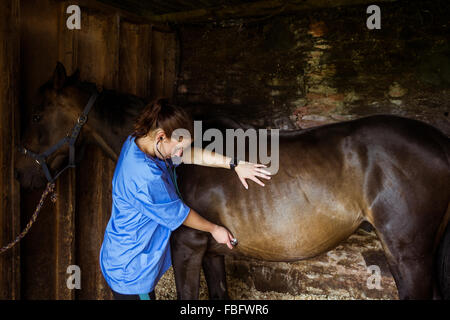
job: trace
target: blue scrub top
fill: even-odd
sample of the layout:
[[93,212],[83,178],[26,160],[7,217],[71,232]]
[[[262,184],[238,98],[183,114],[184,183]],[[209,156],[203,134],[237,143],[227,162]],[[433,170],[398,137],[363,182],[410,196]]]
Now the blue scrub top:
[[[134,137],[128,136],[122,147],[112,181],[112,209],[111,216],[106,228],[100,254],[100,267],[107,283],[114,291],[124,294],[145,294],[151,292],[159,280],[171,265],[170,245],[169,240],[171,232],[180,226],[186,218],[190,210],[178,196],[164,161],[156,157],[151,157],[147,155],[136,145]],[[173,165],[169,158],[170,170]]]

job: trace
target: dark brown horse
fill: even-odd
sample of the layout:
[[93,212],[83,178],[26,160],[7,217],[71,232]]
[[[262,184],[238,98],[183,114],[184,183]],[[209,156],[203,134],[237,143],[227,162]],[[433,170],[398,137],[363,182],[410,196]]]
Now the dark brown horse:
[[[183,165],[178,168],[180,189],[187,204],[209,219],[228,228],[239,240],[238,246],[232,250],[218,244],[206,233],[182,226],[170,237],[178,297],[182,299],[198,299],[200,268],[204,270],[211,298],[228,298],[223,255],[232,253],[272,261],[292,261],[309,258],[331,249],[354,232],[364,220],[373,225],[382,244],[401,299],[450,298],[450,229],[447,225],[450,214],[450,142],[448,137],[433,127],[420,121],[389,115],[377,115],[356,120],[326,125],[306,130],[298,130],[280,133],[279,170],[263,188],[252,184],[248,190],[244,189],[233,172],[229,170]],[[76,73],[67,78],[63,66],[58,64],[52,80],[40,89],[41,101],[25,130],[22,145],[36,152],[42,152],[67,133],[95,89],[94,85],[80,82]],[[131,131],[132,120],[144,106],[144,101],[134,96],[105,90],[99,97],[77,143],[77,149],[90,142],[98,144],[113,160],[117,159],[122,143]],[[44,186],[45,180],[41,170],[29,159],[21,158],[15,167],[24,186]],[[67,150],[62,149],[49,159],[50,170],[57,171],[67,157]]]

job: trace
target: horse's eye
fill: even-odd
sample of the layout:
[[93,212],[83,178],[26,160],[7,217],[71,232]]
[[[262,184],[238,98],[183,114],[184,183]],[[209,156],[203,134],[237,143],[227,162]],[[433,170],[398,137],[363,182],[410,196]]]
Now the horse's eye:
[[36,115],[38,114],[34,115],[33,114],[32,121],[36,123],[40,121],[41,118],[40,115]]

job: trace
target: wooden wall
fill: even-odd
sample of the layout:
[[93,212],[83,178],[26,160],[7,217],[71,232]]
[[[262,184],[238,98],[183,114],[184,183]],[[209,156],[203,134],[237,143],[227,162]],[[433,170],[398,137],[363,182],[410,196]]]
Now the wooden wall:
[[[38,87],[50,78],[57,61],[62,61],[69,75],[79,67],[82,80],[94,82],[100,87],[131,93],[149,99],[160,95],[171,96],[175,77],[175,37],[172,32],[135,20],[123,12],[102,6],[94,2],[80,1],[29,0],[21,2],[20,14],[21,20],[21,34],[20,38],[21,52],[21,82],[22,114],[26,115],[33,102],[33,97]],[[63,174],[57,182],[58,202],[54,204],[47,202],[32,230],[22,242],[20,251],[21,263],[21,295],[17,298],[28,299],[112,299],[110,291],[101,273],[98,258],[105,228],[110,216],[111,206],[111,184],[115,163],[104,155],[99,148],[90,145],[80,166]],[[21,214],[22,227],[26,224],[36,206],[42,190],[31,192],[22,189]],[[81,30],[70,30],[66,28],[66,7],[78,3],[81,7]],[[65,284],[69,275],[66,271],[69,265],[78,265],[81,270],[81,290],[69,290]],[[14,278],[10,275],[6,275],[7,280]]]
[[[0,246],[4,245],[19,233],[19,186],[14,177],[14,153],[9,152],[17,142],[19,125],[18,119],[19,111],[19,101],[18,97],[19,87],[19,25],[19,0],[2,0],[0,4],[0,68],[2,72],[0,79],[0,183]],[[16,299],[20,297],[20,263],[19,246],[0,255],[0,299]]]

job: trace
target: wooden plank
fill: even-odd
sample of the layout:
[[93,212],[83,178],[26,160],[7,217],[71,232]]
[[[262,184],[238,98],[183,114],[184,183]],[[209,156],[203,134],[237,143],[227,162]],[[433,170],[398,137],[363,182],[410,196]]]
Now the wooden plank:
[[[110,216],[111,208],[111,185],[115,164],[97,147],[89,146],[86,151],[86,157],[79,166],[77,178],[78,183],[76,212],[77,220],[77,240],[76,247],[78,264],[82,270],[81,285],[81,290],[77,290],[77,299],[112,299],[112,294],[101,273],[99,262],[99,254],[105,228]],[[98,11],[87,8],[82,8],[83,16],[82,27],[78,35],[78,53],[77,62],[81,72],[82,80],[90,81],[109,89],[117,88],[119,81],[118,77],[120,20],[119,15],[108,15]]]
[[[75,240],[76,236],[75,227],[75,214],[76,200],[75,196],[76,184],[76,170],[69,169],[60,176],[56,183],[56,191],[58,195],[58,200],[55,206],[55,273],[55,299],[62,300],[73,300],[75,297],[75,289],[69,289],[67,286],[67,268],[71,265],[76,264],[75,257]],[[65,10],[69,4],[68,2],[61,2],[58,17],[58,60],[63,63],[68,74],[72,74],[76,60],[76,51],[77,47],[76,38],[77,33],[67,29],[66,24],[67,15]]]
[[60,3],[58,19],[58,59],[65,67],[68,74],[72,74],[76,69],[77,63],[78,38],[79,30],[69,30],[66,25],[66,22],[69,15],[66,12],[68,6],[74,4],[78,4],[77,1],[64,1]]
[[56,222],[55,235],[56,239],[55,244],[55,299],[60,300],[73,300],[75,297],[75,289],[69,289],[66,282],[68,277],[67,270],[68,267],[75,264],[75,177],[75,170],[68,170],[58,178],[56,185],[56,191],[58,195],[58,199],[56,203],[56,214],[55,218]]
[[[21,119],[25,119],[30,114],[31,108],[36,102],[35,98],[38,88],[44,83],[50,79],[58,58],[57,41],[57,22],[59,4],[52,0],[30,0],[20,2],[20,34],[21,50],[20,54],[21,84],[20,91],[22,107]],[[56,214],[55,207],[48,199],[39,215],[38,219],[28,234],[21,242],[21,299],[55,299],[55,273],[55,218]],[[44,188],[35,190],[21,190],[21,221],[23,227],[27,224],[37,205]]]
[[157,31],[152,29],[152,42],[151,63],[151,67],[152,71],[150,83],[151,97],[152,100],[156,98],[161,97],[165,95],[164,88],[164,82],[165,72],[164,66],[165,44],[164,33]]
[[142,24],[136,24],[122,20],[120,27],[120,39],[119,78],[120,80],[119,85],[120,91],[134,94],[141,97],[148,97],[150,94],[151,58],[151,45],[152,34],[150,25]]
[[106,15],[101,12],[87,8],[81,7],[83,16],[81,26],[78,36],[78,52],[77,63],[84,81],[91,81],[110,89],[118,87],[119,39],[119,16],[115,15],[114,16]]
[[164,95],[172,99],[174,92],[176,77],[176,51],[177,47],[176,38],[174,33],[164,33],[165,46],[164,65]]
[[82,272],[81,283],[81,290],[77,290],[77,299],[111,299],[111,294],[109,288],[105,281],[100,271],[99,262],[99,257],[100,247],[103,240],[104,231],[110,215],[109,191],[111,168],[111,160],[105,159],[101,150],[97,147],[91,145],[87,147],[85,156],[81,164],[77,169],[78,184],[77,193],[77,260]]
[[175,34],[173,33],[160,32],[156,30],[152,30],[152,47],[151,62],[152,66],[151,85],[151,95],[152,99],[159,97],[166,97],[171,99],[173,97],[176,74],[175,70],[176,52],[176,41]]
[[[19,95],[19,86],[20,54],[20,36],[19,0],[2,0],[0,4],[0,67],[2,71],[2,77],[0,77],[0,129],[0,182],[2,186],[0,193],[0,246],[7,245],[20,231],[20,211],[18,199],[20,192],[18,183],[14,178],[14,163],[15,155],[13,146],[17,143],[18,135]],[[20,299],[20,243],[0,256],[0,299]]]

